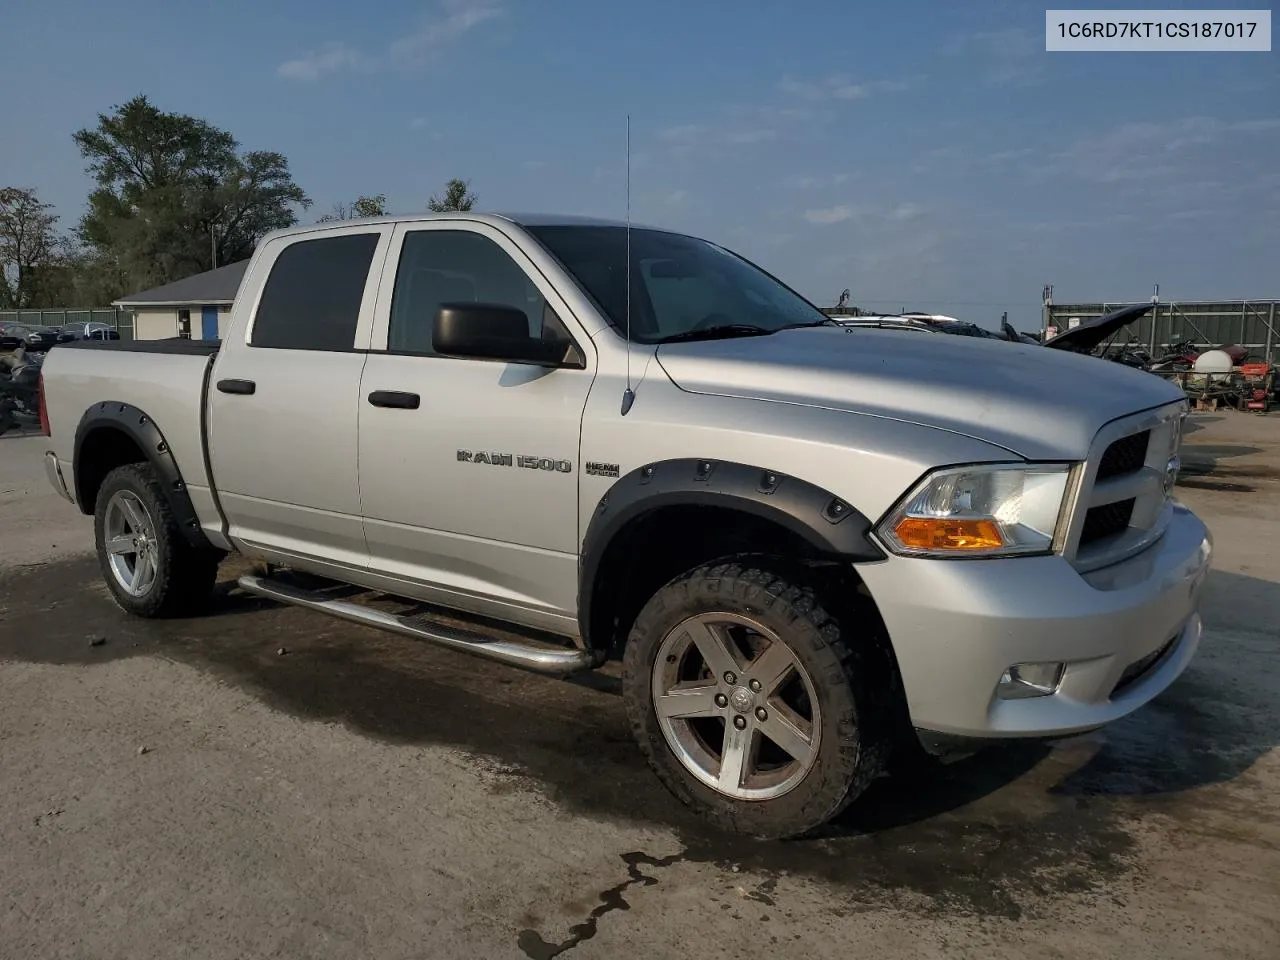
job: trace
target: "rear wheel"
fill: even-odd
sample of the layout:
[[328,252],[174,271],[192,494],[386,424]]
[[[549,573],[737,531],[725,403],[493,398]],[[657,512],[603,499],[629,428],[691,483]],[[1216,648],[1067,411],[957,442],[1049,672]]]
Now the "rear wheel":
[[194,548],[183,538],[151,465],[131,464],[111,470],[100,487],[95,508],[95,537],[100,565],[105,581],[117,603],[127,612],[144,617],[176,616],[197,612],[210,597],[221,555],[214,551]]
[[731,563],[699,568],[666,585],[644,607],[630,635],[624,662],[624,693],[633,731],[657,775],[678,798],[723,828],[764,838],[802,835],[827,821],[854,800],[882,770],[887,746],[881,704],[883,685],[873,657],[864,656],[878,636],[862,636],[830,616],[802,575],[785,575]]

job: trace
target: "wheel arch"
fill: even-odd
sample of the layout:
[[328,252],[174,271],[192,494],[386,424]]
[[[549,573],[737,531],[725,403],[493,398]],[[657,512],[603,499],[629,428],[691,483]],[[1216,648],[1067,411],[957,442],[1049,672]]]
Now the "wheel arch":
[[75,434],[73,461],[73,478],[77,503],[84,514],[93,515],[98,490],[106,476],[115,468],[131,463],[147,462],[156,472],[161,488],[185,540],[193,547],[204,549],[213,547],[206,537],[171,448],[152,418],[134,405],[115,401],[102,401],[89,408],[81,418]]
[[[615,649],[642,600],[633,594],[658,587],[686,569],[714,558],[717,551],[768,553],[808,564],[837,565],[848,571],[852,564],[884,560],[884,554],[869,536],[873,523],[851,504],[816,485],[780,471],[730,461],[684,458],[646,464],[619,478],[600,500],[584,535],[579,567],[579,627],[585,643],[593,649]],[[663,554],[654,551],[668,535],[679,547]]]

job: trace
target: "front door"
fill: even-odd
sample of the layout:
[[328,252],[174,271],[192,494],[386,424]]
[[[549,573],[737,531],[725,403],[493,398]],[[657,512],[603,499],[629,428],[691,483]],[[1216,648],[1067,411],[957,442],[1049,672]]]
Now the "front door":
[[[578,544],[579,442],[582,416],[595,365],[594,350],[556,293],[513,241],[494,227],[457,220],[400,225],[392,240],[369,353],[359,392],[359,476],[366,537],[373,567],[413,585],[408,592],[449,606],[555,630],[575,624]],[[525,311],[532,335],[574,339],[587,361],[586,370],[564,369],[440,357],[430,344],[435,314],[441,304],[463,301],[504,304]],[[402,405],[385,406],[388,395]]]
[[372,323],[380,270],[391,235],[391,227],[365,226],[271,240],[241,287],[246,299],[241,309],[254,311],[246,332],[221,346],[209,391],[210,466],[232,539],[255,556],[313,559],[342,567],[366,568],[368,557],[360,514],[357,445],[358,388]]
[[217,306],[206,305],[202,307],[202,339],[207,340],[219,340],[218,319],[219,312]]

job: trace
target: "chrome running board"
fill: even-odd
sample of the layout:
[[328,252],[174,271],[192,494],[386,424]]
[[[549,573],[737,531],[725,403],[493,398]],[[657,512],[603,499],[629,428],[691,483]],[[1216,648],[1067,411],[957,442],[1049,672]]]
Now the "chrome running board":
[[355,623],[411,637],[543,674],[566,675],[593,668],[599,664],[591,652],[579,649],[560,648],[532,640],[495,639],[478,632],[442,623],[422,614],[408,616],[390,613],[368,606],[337,599],[327,599],[322,594],[266,577],[246,575],[237,580],[240,588],[255,595],[326,614]]

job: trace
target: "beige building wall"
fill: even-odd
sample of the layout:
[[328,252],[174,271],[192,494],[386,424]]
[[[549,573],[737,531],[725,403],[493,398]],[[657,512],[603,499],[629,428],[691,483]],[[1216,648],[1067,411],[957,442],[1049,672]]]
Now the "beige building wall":
[[161,308],[140,308],[134,310],[134,338],[140,340],[150,340],[176,337],[178,333],[178,315],[177,308],[171,307]]
[[225,339],[228,331],[231,313],[231,306],[223,304],[218,307],[219,312],[218,317],[218,334],[220,339]]
[[[202,334],[202,304],[193,304],[176,307],[134,308],[134,338],[141,340],[172,338],[179,336],[179,312],[184,309],[190,311],[191,335],[198,340]],[[218,335],[221,339],[226,336],[230,319],[230,305],[218,305]]]

